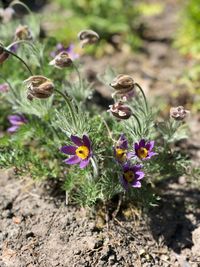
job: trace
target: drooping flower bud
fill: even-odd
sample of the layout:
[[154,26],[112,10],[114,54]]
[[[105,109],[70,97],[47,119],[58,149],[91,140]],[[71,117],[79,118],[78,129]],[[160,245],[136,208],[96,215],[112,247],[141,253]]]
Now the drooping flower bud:
[[19,25],[16,30],[15,33],[15,40],[29,40],[29,41],[33,39],[32,33],[31,32],[28,26],[26,25]]
[[114,78],[112,82],[111,81],[110,86],[114,88],[116,90],[120,90],[126,92],[127,92],[131,91],[134,87],[135,84],[134,81],[131,76],[122,74],[119,74],[118,76]]
[[30,100],[32,100],[34,98],[44,99],[50,97],[53,93],[54,89],[54,85],[52,81],[49,79],[43,76],[39,76],[39,75],[37,76],[32,76],[30,77],[26,80],[24,82],[26,85],[28,90],[27,94],[27,98]]
[[5,61],[6,61],[9,56],[9,54],[5,51],[1,45],[0,43],[0,64],[1,64]]
[[184,110],[186,109],[182,106],[177,106],[179,107],[172,107],[170,110],[170,117],[178,121],[184,120],[187,115],[188,115],[189,111],[188,110]]
[[114,88],[115,90],[115,91],[112,95],[113,99],[116,95],[119,96],[121,100],[126,101],[133,98],[135,95],[135,85],[134,81],[131,76],[123,74],[119,74],[118,76],[114,78],[112,82],[111,81],[110,86]]
[[125,105],[121,102],[118,102],[114,104],[109,106],[110,110],[109,108],[108,112],[111,112],[113,116],[114,116],[119,119],[125,119],[125,120],[129,118],[132,114],[132,112],[131,108]]
[[100,37],[99,36],[96,32],[92,30],[86,29],[87,30],[82,30],[82,31],[78,33],[78,38],[81,42],[82,49],[85,45],[91,44],[93,44],[97,43]]
[[65,51],[63,51],[59,53],[49,64],[50,65],[52,65],[57,68],[61,69],[66,68],[72,65],[73,63],[72,59],[70,58],[68,53]]

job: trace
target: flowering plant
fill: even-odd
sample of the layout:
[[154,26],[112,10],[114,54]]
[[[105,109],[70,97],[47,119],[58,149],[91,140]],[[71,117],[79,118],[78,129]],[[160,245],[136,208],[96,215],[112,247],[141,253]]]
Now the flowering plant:
[[[41,44],[35,41],[36,36],[30,26],[20,26],[16,31],[18,38],[8,46],[0,45],[0,63],[4,65],[5,69],[12,66],[12,70],[17,70],[18,80],[15,82],[16,74],[4,73],[0,77],[10,87],[4,98],[4,106],[6,98],[5,126],[3,130],[7,129],[8,125],[6,119],[8,114],[14,112],[21,115],[10,115],[8,119],[12,126],[8,130],[13,135],[5,134],[0,140],[0,166],[5,167],[13,164],[23,173],[27,170],[33,177],[58,178],[63,182],[62,188],[66,191],[66,199],[67,203],[71,202],[86,206],[94,205],[99,201],[108,201],[116,195],[130,197],[137,203],[141,204],[145,203],[154,204],[156,200],[154,188],[157,179],[163,179],[171,173],[181,173],[185,170],[180,163],[172,164],[178,157],[173,146],[175,141],[186,137],[185,125],[186,113],[181,106],[176,113],[173,109],[166,123],[158,121],[155,110],[150,105],[143,88],[129,74],[120,74],[114,77],[113,73],[108,76],[107,87],[110,91],[110,109],[107,113],[109,103],[104,110],[95,104],[95,97],[93,85],[86,81],[78,65],[78,56],[73,53],[71,45],[67,48],[59,43],[56,47],[48,47],[47,51],[41,48]],[[78,35],[78,41],[84,54],[85,46],[96,46],[101,36],[89,29],[81,31]],[[10,50],[17,44],[17,51]],[[28,49],[19,49],[22,45]],[[28,57],[24,51],[29,51]],[[49,51],[53,51],[50,56]]]

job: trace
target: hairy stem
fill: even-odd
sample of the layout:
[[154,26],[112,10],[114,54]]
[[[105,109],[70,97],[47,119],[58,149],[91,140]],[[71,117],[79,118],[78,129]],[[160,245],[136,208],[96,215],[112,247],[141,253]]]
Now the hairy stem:
[[82,83],[82,79],[79,71],[76,65],[73,63],[73,66],[78,76],[80,89],[82,89],[83,84]]
[[140,133],[142,133],[142,127],[140,122],[137,116],[132,112],[132,115],[136,120],[140,130]]
[[70,112],[72,118],[74,123],[75,126],[76,124],[76,118],[75,117],[73,108],[69,98],[63,93],[60,91],[56,89],[53,90],[55,91],[63,97],[66,102]]
[[26,6],[23,2],[16,0],[15,0],[12,2],[11,3],[9,6],[11,7],[15,5],[20,5],[24,7],[28,12],[30,14],[32,14],[32,12],[27,5]]
[[147,100],[144,92],[141,86],[137,83],[135,83],[135,87],[136,85],[140,91],[141,92],[145,103],[146,110],[147,112],[149,108],[148,107]]
[[33,74],[31,70],[25,61],[20,57],[11,51],[4,47],[0,47],[3,48],[4,51],[9,54],[15,57],[20,61],[21,61],[21,62],[27,69],[31,75],[32,77],[33,75]]

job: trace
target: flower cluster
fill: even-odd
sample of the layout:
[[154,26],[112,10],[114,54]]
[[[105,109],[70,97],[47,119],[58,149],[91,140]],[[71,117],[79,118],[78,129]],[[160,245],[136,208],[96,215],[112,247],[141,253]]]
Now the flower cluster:
[[[146,141],[142,139],[138,142],[134,143],[131,151],[129,153],[128,150],[128,140],[126,139],[124,134],[122,134],[119,139],[116,143],[114,147],[114,155],[117,162],[122,168],[122,174],[120,178],[120,181],[125,190],[126,190],[130,187],[138,188],[141,187],[141,181],[139,180],[143,179],[143,178],[145,174],[141,170],[143,166],[142,164],[138,164],[138,160],[140,162],[147,160],[152,158],[151,157],[158,154],[152,151],[154,146],[154,141]],[[134,160],[134,164],[133,165],[132,160]]]
[[[134,143],[132,151],[128,152],[128,141],[123,133],[121,135],[113,148],[115,160],[122,168],[122,174],[120,177],[120,182],[126,191],[130,187],[138,188],[141,187],[141,181],[144,177],[144,172],[140,170],[143,168],[141,161],[147,160],[158,153],[152,152],[154,145],[154,141],[147,142],[143,139],[138,142],[139,143]],[[70,157],[64,160],[65,163],[71,165],[75,164],[79,164],[80,168],[85,168],[89,163],[93,155],[90,138],[86,134],[81,138],[72,134],[71,141],[76,145],[66,145],[61,147],[60,151],[65,154],[70,155]],[[133,165],[132,161],[133,159],[135,163]]]

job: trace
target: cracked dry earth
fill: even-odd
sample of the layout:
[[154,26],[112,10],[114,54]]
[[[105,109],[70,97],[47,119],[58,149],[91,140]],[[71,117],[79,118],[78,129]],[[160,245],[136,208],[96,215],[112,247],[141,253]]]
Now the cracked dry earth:
[[[55,193],[57,186],[55,182],[33,183],[31,179],[15,177],[14,169],[0,171],[0,267],[108,267],[112,266],[119,267],[200,267],[200,189],[191,182],[190,178],[182,177],[176,179],[172,178],[157,185],[161,199],[158,207],[153,208],[146,214],[142,214],[132,207],[122,210],[116,220],[105,222],[105,215],[100,213],[95,215],[90,211],[69,206],[65,206],[65,196],[60,193]],[[178,8],[176,1],[168,0],[163,14],[148,19],[148,27],[144,34],[144,51],[132,56],[120,53],[113,57],[107,58],[94,65],[94,70],[104,69],[108,62],[112,67],[121,66],[122,71],[132,74],[138,82],[144,85],[147,93],[152,94],[168,95],[174,88],[174,83],[191,64],[188,60],[180,56],[172,46],[171,41],[177,19],[175,15]],[[200,117],[198,115],[191,118],[190,126],[191,130],[191,137],[185,145],[193,160],[194,166],[200,166],[200,147],[199,143]],[[108,88],[102,88],[98,90],[106,96]],[[178,85],[176,89],[179,93],[183,87]],[[88,67],[92,62],[87,59]]]

